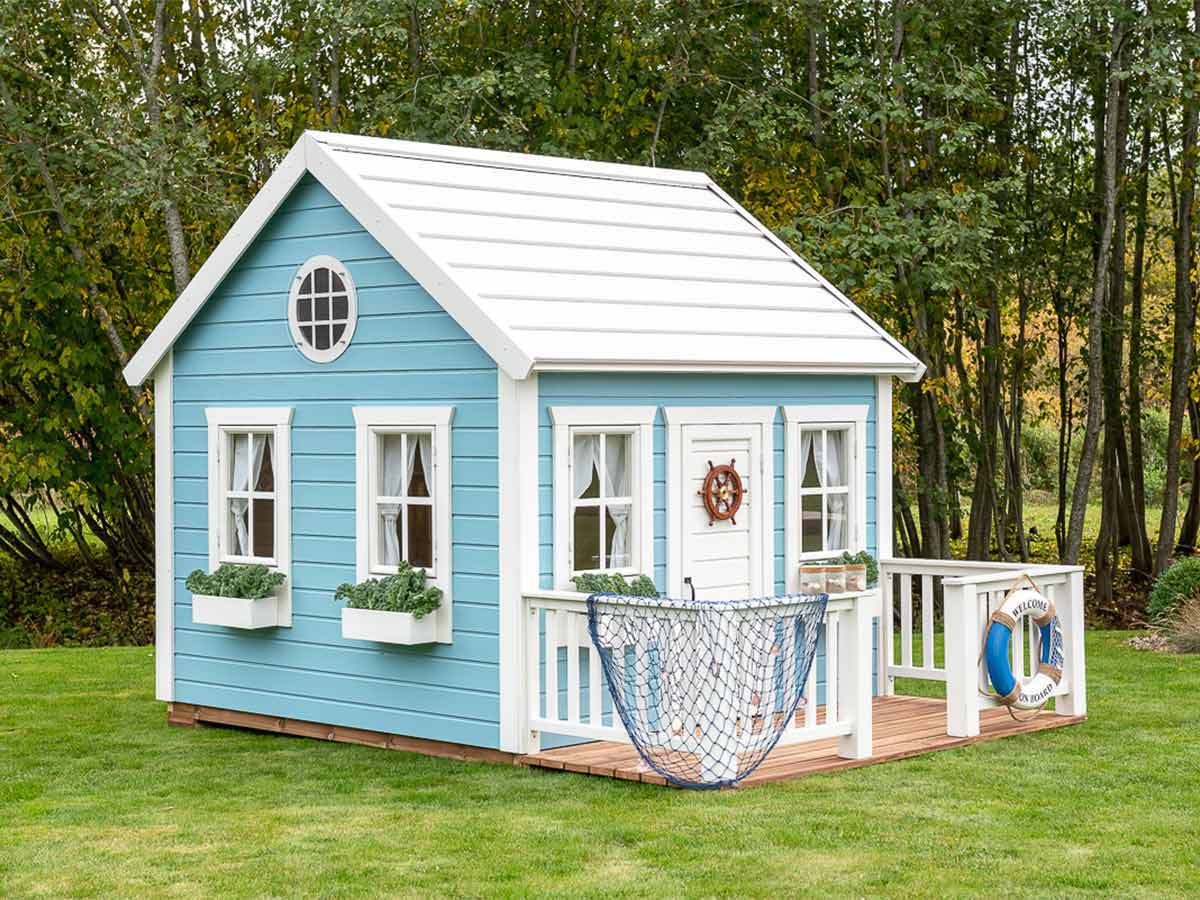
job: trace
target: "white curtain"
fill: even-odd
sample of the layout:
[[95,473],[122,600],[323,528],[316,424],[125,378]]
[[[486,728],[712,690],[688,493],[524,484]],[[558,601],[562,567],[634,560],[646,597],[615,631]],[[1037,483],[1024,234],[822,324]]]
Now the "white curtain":
[[599,435],[575,435],[573,443],[573,496],[578,499],[583,497],[592,482],[594,472],[600,472],[601,462],[599,458],[599,450],[600,442]]
[[408,493],[412,495],[416,458],[419,453],[427,495],[432,496],[431,473],[431,438],[429,434],[409,434],[408,439],[406,469],[406,482],[408,486]]
[[[814,487],[819,486],[821,476],[819,468],[815,465],[811,471],[809,461],[814,445],[814,438],[818,438],[821,433],[802,429],[800,433],[801,439],[800,457],[801,461],[801,485],[805,487]],[[812,482],[809,478],[810,470],[812,475]]]
[[[402,436],[398,434],[381,436],[382,462],[381,496],[400,496],[403,490],[406,472],[408,467],[404,458]],[[382,564],[392,566],[398,565],[401,557],[400,538],[396,526],[401,505],[394,503],[380,503],[379,510],[382,520],[383,555]]]
[[825,471],[827,475],[824,483],[828,486],[839,486],[844,485],[844,460],[846,431],[832,430],[827,432],[827,449],[825,455]]
[[[264,458],[272,460],[272,437],[266,433],[265,434],[234,435],[231,442],[232,450],[232,471],[230,489],[238,492],[249,492],[257,489]],[[231,554],[239,556],[253,556],[249,529],[249,515],[250,499],[243,497],[230,497],[229,502],[233,528]]]
[[[609,497],[629,497],[631,492],[629,475],[628,454],[629,437],[624,435],[611,435],[606,439],[605,482],[605,495]],[[619,568],[629,566],[629,533],[631,506],[622,504],[608,507],[608,514],[613,521],[613,534],[607,562],[609,567]]]
[[[250,435],[233,435],[230,442],[232,461],[231,490],[244,492],[250,489],[250,458],[249,445]],[[248,499],[243,497],[231,497],[229,501],[230,511],[233,527],[233,545],[230,549],[232,555],[241,556],[249,555],[248,515],[249,503]]]
[[[827,507],[826,548],[835,551],[847,548],[847,515],[848,493],[843,494],[829,494],[826,499]],[[834,486],[845,485],[846,465],[845,467],[846,432],[841,430],[827,432],[826,470],[827,474],[826,484]]]

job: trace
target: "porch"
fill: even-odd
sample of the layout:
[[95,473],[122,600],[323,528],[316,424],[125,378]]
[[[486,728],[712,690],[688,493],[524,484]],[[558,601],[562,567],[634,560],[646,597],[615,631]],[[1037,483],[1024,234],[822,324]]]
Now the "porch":
[[[809,674],[804,703],[785,727],[777,746],[744,784],[756,784],[905,758],[924,753],[1076,723],[1086,719],[1086,672],[1083,647],[1083,577],[1081,567],[912,559],[881,560],[879,587],[865,592],[832,596],[828,602],[821,651]],[[588,639],[586,597],[568,592],[543,591],[526,593],[526,748],[518,761],[524,765],[663,784],[666,780],[641,761],[613,710],[599,657]],[[989,617],[1022,575],[1030,577],[1055,604],[1064,638],[1064,673],[1045,710],[1014,716],[987,696],[988,678],[980,660],[980,647]],[[1020,678],[1037,671],[1038,638],[1032,620],[1014,632],[1011,646],[1013,670]],[[729,714],[749,722],[762,709],[731,710]],[[918,692],[945,696],[907,696],[918,682],[927,682]]]

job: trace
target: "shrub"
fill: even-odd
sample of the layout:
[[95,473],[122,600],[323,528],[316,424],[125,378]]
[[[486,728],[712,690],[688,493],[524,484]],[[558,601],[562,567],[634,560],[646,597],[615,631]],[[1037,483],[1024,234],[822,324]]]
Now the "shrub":
[[1170,648],[1181,653],[1200,654],[1200,597],[1193,597],[1180,605],[1176,611],[1168,617],[1164,631]]
[[874,584],[878,583],[879,573],[879,568],[876,560],[866,549],[854,554],[848,552],[844,553],[838,562],[842,564],[866,565],[867,584]]
[[1146,617],[1152,622],[1162,622],[1187,601],[1200,597],[1200,557],[1188,557],[1175,563],[1159,576],[1150,594]]
[[152,644],[154,634],[154,590],[153,573],[119,568],[106,556],[98,552],[90,559],[73,546],[58,546],[53,551],[61,568],[47,570],[0,555],[0,649],[24,647],[140,645]]
[[271,596],[287,579],[283,573],[273,572],[264,565],[226,564],[209,574],[197,568],[186,578],[185,587],[194,594],[256,600]]
[[427,585],[426,571],[422,568],[415,568],[403,561],[399,564],[397,573],[380,579],[370,579],[355,585],[344,583],[338,587],[334,597],[335,601],[345,600],[348,608],[404,613],[408,613],[419,619],[439,608],[443,595],[442,589]]
[[659,593],[652,580],[647,575],[636,575],[630,583],[620,574],[587,573],[571,579],[577,590],[587,594],[607,593],[625,596],[657,597]]

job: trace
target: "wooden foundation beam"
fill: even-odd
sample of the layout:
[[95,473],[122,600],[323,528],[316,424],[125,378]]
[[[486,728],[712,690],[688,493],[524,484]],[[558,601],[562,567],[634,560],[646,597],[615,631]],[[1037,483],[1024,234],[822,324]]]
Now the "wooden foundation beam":
[[186,727],[200,725],[239,728],[321,740],[364,745],[455,760],[515,764],[517,755],[503,751],[374,731],[183,703],[168,703],[168,724]]

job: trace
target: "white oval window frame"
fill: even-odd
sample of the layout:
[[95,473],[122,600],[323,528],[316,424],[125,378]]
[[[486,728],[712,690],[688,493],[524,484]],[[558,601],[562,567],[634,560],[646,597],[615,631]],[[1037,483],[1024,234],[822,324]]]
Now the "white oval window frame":
[[[327,255],[317,255],[307,260],[298,270],[293,280],[289,293],[287,315],[293,343],[297,350],[308,359],[317,363],[328,363],[338,359],[349,346],[355,332],[358,318],[356,285],[347,267],[337,258]],[[325,350],[320,350],[306,341],[300,331],[300,324],[297,319],[297,302],[304,279],[317,268],[328,268],[342,278],[346,291],[348,304],[346,329],[341,338]]]

